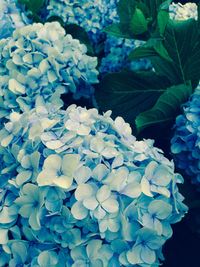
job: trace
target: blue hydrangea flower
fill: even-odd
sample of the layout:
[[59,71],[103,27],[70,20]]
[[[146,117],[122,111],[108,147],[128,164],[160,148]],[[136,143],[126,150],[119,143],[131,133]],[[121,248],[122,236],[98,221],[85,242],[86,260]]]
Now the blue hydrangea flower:
[[[152,140],[137,141],[133,135],[129,124],[120,117],[112,120],[110,110],[101,116],[95,108],[90,110],[72,105],[65,110],[56,109],[44,105],[20,114],[14,112],[10,114],[10,119],[0,133],[0,157],[2,154],[3,178],[6,171],[7,177],[1,189],[0,232],[2,239],[0,243],[3,262],[11,262],[13,266],[17,264],[43,267],[52,266],[60,267],[65,266],[128,266],[133,265],[142,266],[157,266],[162,259],[162,246],[172,235],[171,224],[179,222],[188,209],[183,203],[184,197],[179,193],[178,184],[182,182],[181,176],[174,172],[174,164],[164,157],[161,150],[154,147]],[[8,155],[15,159],[15,164],[13,168],[9,168],[12,161]],[[20,244],[20,249],[16,252],[17,244]],[[24,251],[23,257],[19,255]]]
[[84,28],[89,35],[92,41],[97,45],[103,38],[104,40],[105,34],[101,32],[105,27],[112,23],[115,18],[117,14],[116,5],[119,0],[113,0],[109,1],[105,0],[98,0],[94,2],[85,0],[79,1],[81,0],[50,0],[47,8],[49,11],[49,16],[60,16],[65,23],[76,24]]
[[[141,223],[142,221],[143,226],[146,226],[151,225],[151,229],[153,229],[159,233],[161,235],[168,235],[168,231],[166,234],[166,230],[168,230],[169,223],[167,222],[166,221],[166,220],[171,213],[172,211],[172,206],[168,203],[162,200],[162,197],[161,199],[152,201],[148,206],[144,206],[142,207],[140,217]],[[144,205],[146,205],[146,204],[148,200],[146,199],[144,199]]]
[[13,255],[13,257],[9,262],[9,266],[13,267],[20,266],[26,266],[26,262],[28,255],[27,256],[28,251],[28,248],[27,244],[22,241],[20,242],[11,242],[10,249],[11,255]]
[[105,57],[102,58],[101,63],[99,70],[102,75],[104,75],[107,73],[118,72],[124,69],[130,69],[134,71],[140,70],[143,69],[143,70],[151,68],[151,66],[150,62],[146,59],[137,60],[133,61],[128,61],[128,57],[131,51],[135,48],[143,44],[143,42],[141,41],[127,39],[108,36],[105,42]]
[[95,218],[100,220],[104,218],[107,214],[110,214],[117,213],[119,209],[119,205],[114,195],[112,195],[111,191],[107,185],[104,185],[98,189],[91,186],[92,185],[86,184],[80,184],[77,188],[75,192],[75,197],[77,201],[72,207],[72,212],[73,216],[77,219],[83,219],[88,216],[88,211],[90,211],[90,214],[95,217]]
[[53,155],[50,155],[45,159],[43,167],[43,171],[39,174],[37,178],[37,182],[39,186],[50,186],[52,185],[61,187],[65,189],[66,189],[70,188],[73,182],[74,173],[79,163],[79,155],[64,155],[62,159],[59,155],[51,154]]
[[164,239],[160,236],[156,235],[155,232],[147,228],[146,229],[142,229],[138,230],[138,234],[136,242],[132,249],[127,252],[127,259],[130,264],[135,265],[139,264],[139,266],[151,266],[156,263],[156,260],[157,256],[155,250],[160,249],[164,243]]
[[29,23],[29,21],[28,19],[25,15],[23,11],[24,10],[20,10],[16,3],[16,0],[2,0],[0,6],[0,19],[1,23],[0,28],[0,39],[2,38],[6,38],[12,35],[12,32],[17,28],[23,27],[25,25]]
[[170,18],[176,20],[184,20],[188,19],[193,18],[197,20],[198,17],[197,4],[193,3],[187,3],[183,4],[179,3],[175,4],[176,3],[172,3],[170,6],[169,11],[170,9]]
[[40,188],[35,185],[30,183],[26,183],[23,187],[21,193],[22,193],[20,197],[15,200],[15,203],[18,205],[19,209],[19,213],[23,218],[27,218],[29,223],[32,228],[32,229],[37,230],[41,228],[40,219],[40,214],[42,205],[43,207],[44,202],[44,198],[40,190]]
[[[42,101],[49,102],[61,107],[62,103],[60,95],[66,93],[72,93],[77,98],[83,96],[89,97],[92,93],[92,89],[91,84],[98,82],[97,76],[99,72],[96,70],[97,58],[88,56],[86,46],[82,44],[77,40],[73,39],[71,35],[66,35],[64,30],[58,22],[54,22],[43,24],[37,23],[23,27],[14,31],[12,37],[0,41],[0,57],[1,61],[0,66],[0,116],[3,117],[8,114],[13,110],[19,111],[20,110],[24,111],[30,109]],[[84,90],[80,89],[83,84]]]
[[110,36],[106,36],[104,32],[103,34],[103,29],[110,24],[118,22],[119,20],[117,13],[117,4],[120,0],[114,0],[110,1],[106,0],[91,1],[78,1],[70,0],[72,1],[62,0],[57,1],[53,0],[50,0],[47,8],[49,11],[49,16],[58,16],[62,18],[64,22],[69,23],[77,24],[85,29],[95,47],[99,45],[100,43],[105,41],[105,46],[104,51],[105,55],[102,59],[100,67],[100,73],[104,75],[109,72],[116,72],[121,70],[127,68],[134,70],[142,69],[146,69],[151,67],[149,61],[145,60],[135,61],[131,63],[129,62],[128,57],[129,53],[137,46],[141,44],[141,42],[122,38],[118,38]]
[[50,267],[57,266],[59,260],[58,257],[57,253],[56,253],[53,251],[42,251],[39,255],[37,259],[38,266],[42,267],[46,267],[48,266]]
[[84,267],[89,266],[93,267],[98,266],[108,266],[108,261],[109,263],[113,255],[113,252],[110,246],[106,244],[102,244],[102,240],[95,240],[95,239],[88,242],[87,246],[79,246],[71,250],[71,256],[74,261],[72,267],[77,267],[82,266]]
[[183,114],[178,116],[176,120],[176,123],[174,127],[174,134],[171,140],[171,150],[173,154],[177,167],[185,171],[191,178],[193,183],[198,184],[200,183],[200,134],[199,130],[200,102],[200,87],[198,86],[195,92],[191,97],[189,101],[183,106]]
[[8,265],[10,259],[10,255],[7,253],[5,251],[1,245],[0,246],[0,265],[1,267],[5,266],[9,266]]

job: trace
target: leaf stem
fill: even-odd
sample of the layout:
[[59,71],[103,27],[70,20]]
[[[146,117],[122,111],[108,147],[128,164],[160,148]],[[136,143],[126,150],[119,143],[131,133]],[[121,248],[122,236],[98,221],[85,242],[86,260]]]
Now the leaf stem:
[[185,79],[184,72],[182,67],[182,63],[180,58],[179,51],[178,49],[176,40],[175,35],[174,29],[172,29],[172,32],[174,40],[175,48],[177,52],[177,55],[180,68],[182,77],[183,79],[184,84],[187,85],[187,83]]

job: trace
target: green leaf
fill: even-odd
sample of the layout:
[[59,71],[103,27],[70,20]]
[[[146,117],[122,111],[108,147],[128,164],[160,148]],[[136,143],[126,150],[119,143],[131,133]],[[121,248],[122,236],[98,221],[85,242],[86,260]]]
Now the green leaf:
[[159,32],[161,36],[163,36],[168,22],[169,20],[169,12],[168,12],[164,10],[160,10],[158,13],[157,19]]
[[[167,24],[169,19],[169,6],[172,1],[170,0],[164,1],[166,0],[142,0],[143,3],[146,7],[146,9],[142,8],[140,0],[139,3],[137,6],[140,7],[140,5],[144,13],[146,18],[148,18],[149,24],[149,33],[150,33],[152,37],[154,36],[160,37],[158,36],[163,36]],[[145,11],[148,10],[148,12]]]
[[136,119],[136,125],[138,132],[142,131],[145,128],[154,125],[162,123],[167,123],[173,120],[179,111],[182,104],[187,101],[187,100],[192,93],[192,89],[191,85],[180,84],[182,85],[173,86],[169,88],[160,96],[155,104],[151,109],[144,112],[138,115]]
[[159,41],[156,41],[154,45],[153,46],[153,47],[158,54],[159,56],[168,61],[173,62],[173,61],[170,57],[167,50],[166,49],[163,44],[162,40],[157,40]]
[[151,56],[156,56],[158,55],[154,48],[153,47],[149,47],[141,46],[136,48],[132,51],[131,52],[129,55],[129,60],[134,60],[142,58],[153,57]]
[[164,8],[164,6],[162,5],[167,4],[165,3],[169,1],[161,0],[143,0],[143,1],[146,5],[148,8],[150,12],[150,15],[151,17],[156,19],[157,17],[158,12],[161,7]]
[[140,47],[136,48],[130,53],[129,58],[131,60],[133,60],[141,58],[150,57],[150,58],[159,56],[168,61],[172,62],[172,60],[169,55],[163,44],[162,40],[152,39],[154,38],[147,40],[146,44]]
[[104,27],[104,31],[109,34],[120,38],[133,39],[141,40],[146,41],[149,37],[148,33],[141,34],[135,35],[130,31],[129,27],[127,27],[126,31],[121,29],[121,27],[120,23],[116,23],[106,27],[105,29]]
[[127,30],[127,25],[129,28],[130,22],[135,11],[136,5],[136,1],[134,0],[120,0],[117,6],[117,9],[120,20],[120,24],[122,28],[122,30]]
[[114,116],[122,116],[128,121],[132,123],[134,122],[135,118],[139,113],[144,111],[152,107],[155,103],[158,98],[165,90],[170,84],[167,79],[167,78],[156,75],[153,71],[135,73],[130,71],[126,71],[118,73],[110,74],[107,74],[101,82],[99,88],[95,91],[96,95],[97,103],[102,111],[112,110]]
[[138,2],[137,0],[137,6],[136,4],[137,8],[138,8],[142,11],[145,17],[146,18],[150,16],[150,11],[148,6],[144,3],[140,1]]
[[27,9],[33,13],[37,14],[41,9],[43,6],[45,2],[45,0],[18,0],[20,4],[21,4],[25,5]]
[[143,13],[140,9],[136,8],[134,13],[132,17],[131,16],[130,25],[131,32],[135,35],[141,34],[145,33],[148,29],[148,24],[146,19]]
[[75,24],[67,24],[65,27],[66,33],[71,34],[73,38],[78,39],[79,41],[87,46],[88,54],[93,55],[94,53],[94,51],[91,43],[88,36],[87,32],[81,27]]
[[160,75],[164,75],[168,77],[173,84],[179,84],[186,83],[186,81],[191,80],[192,82],[200,79],[200,41],[198,31],[198,25],[197,21],[192,19],[184,21],[178,21],[180,22],[170,20],[166,28],[164,38],[163,44],[169,56],[174,62],[170,62],[162,57],[153,57],[151,60],[154,68]]
[[61,17],[57,16],[51,16],[47,19],[47,23],[48,22],[58,21],[61,25],[63,28],[65,25],[65,24]]
[[120,25],[120,23],[115,23],[117,24],[113,24],[109,26],[107,26],[104,30],[105,32],[112,35],[117,37],[124,38],[132,39],[132,35],[130,35],[130,34],[126,32],[122,32]]

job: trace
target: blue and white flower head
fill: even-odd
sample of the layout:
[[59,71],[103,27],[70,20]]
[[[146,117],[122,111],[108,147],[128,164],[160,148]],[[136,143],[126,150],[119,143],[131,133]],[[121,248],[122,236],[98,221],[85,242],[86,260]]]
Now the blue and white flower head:
[[195,92],[191,97],[189,101],[183,106],[183,114],[177,117],[175,127],[174,125],[175,131],[173,137],[171,141],[171,150],[174,156],[175,161],[178,168],[183,169],[191,178],[193,183],[198,184],[200,183],[200,127],[199,129],[200,121],[200,86],[198,86]]
[[39,23],[35,23],[15,30],[11,38],[1,40],[0,43],[0,86],[1,106],[0,110],[1,116],[9,113],[13,110],[17,111],[21,110],[24,111],[35,107],[37,100],[41,98],[46,102],[61,106],[62,102],[60,98],[60,94],[71,93],[75,96],[73,97],[88,96],[93,93],[91,84],[98,82],[97,76],[99,72],[96,70],[97,62],[97,58],[88,56],[86,46],[82,44],[77,40],[73,39],[71,35],[66,35],[64,30],[58,22],[52,22],[43,24]]
[[[112,121],[110,110],[101,116],[96,109],[88,109],[71,105],[65,110],[56,110],[43,106],[38,106],[31,111],[20,114],[13,112],[10,116],[10,120],[0,132],[0,152],[4,155],[2,162],[1,180],[6,180],[2,187],[2,208],[0,212],[0,231],[3,237],[2,246],[3,259],[10,264],[30,264],[38,266],[45,266],[44,262],[48,262],[47,266],[93,266],[158,266],[162,253],[162,247],[165,242],[172,234],[171,224],[181,220],[187,210],[177,185],[182,182],[182,177],[174,171],[174,164],[164,157],[161,150],[154,147],[152,140],[137,141],[133,135],[129,124],[119,117]],[[16,243],[22,244],[20,252],[16,250]],[[19,255],[23,251],[23,257]]]
[[107,38],[105,42],[105,57],[102,58],[99,70],[101,74],[116,72],[120,71],[126,68],[130,69],[135,71],[143,69],[147,69],[151,68],[151,66],[150,62],[146,59],[137,60],[133,61],[129,61],[128,57],[131,51],[135,48],[143,44],[144,42],[137,40],[135,40],[120,38],[109,36],[107,36]]
[[16,1],[14,0],[1,0],[0,7],[0,19],[1,23],[0,28],[0,39],[2,38],[6,38],[12,35],[12,32],[17,28],[21,27],[25,25],[30,22],[29,21],[28,18],[27,18],[22,10],[16,5]]
[[85,29],[95,47],[99,45],[100,43],[105,41],[105,57],[103,57],[100,67],[100,73],[104,74],[108,72],[114,72],[119,71],[126,67],[133,70],[149,68],[149,63],[145,61],[137,61],[133,63],[129,63],[128,57],[129,53],[137,46],[142,44],[138,40],[136,45],[134,40],[130,40],[122,38],[118,38],[106,35],[102,30],[107,26],[120,21],[117,12],[117,4],[120,0],[113,0],[111,1],[105,0],[91,1],[86,1],[74,0],[70,1],[64,0],[54,1],[56,0],[50,0],[48,8],[49,12],[49,16],[58,16],[62,18],[64,22],[69,23],[77,24]]
[[118,0],[110,0],[112,1],[104,0],[91,1],[83,0],[69,0],[71,1],[65,0],[50,0],[47,8],[49,11],[49,17],[54,16],[60,16],[65,23],[76,24],[84,28],[89,35],[92,41],[97,45],[106,35],[102,32],[105,27],[113,23],[117,15],[117,11],[116,6]]
[[177,4],[173,3],[170,6],[169,11],[170,9],[170,18],[176,20],[184,20],[193,18],[197,20],[198,17],[197,4],[193,3],[188,3],[184,4],[178,3]]

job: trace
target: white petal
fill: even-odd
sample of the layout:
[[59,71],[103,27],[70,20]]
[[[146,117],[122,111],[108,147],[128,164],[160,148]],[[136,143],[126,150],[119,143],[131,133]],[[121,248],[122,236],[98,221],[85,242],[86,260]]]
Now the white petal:
[[150,188],[150,184],[148,180],[144,177],[143,177],[141,181],[141,186],[142,192],[146,195],[150,197],[153,197],[153,193],[152,195]]
[[59,155],[55,154],[51,154],[53,155],[47,156],[49,157],[45,159],[43,167],[46,169],[59,170],[60,170],[62,161],[62,159]]
[[73,181],[73,177],[70,177],[62,175],[63,176],[59,176],[55,179],[53,181],[54,184],[64,189],[66,189],[70,188],[70,185],[71,187]]
[[87,217],[88,213],[88,210],[83,206],[81,202],[77,201],[79,202],[77,202],[72,206],[71,211],[72,214],[74,218],[78,220],[82,220]]
[[80,156],[77,154],[68,154],[64,156],[62,162],[62,170],[65,175],[70,176],[74,176],[74,172],[77,170],[80,159]]
[[136,198],[140,196],[142,192],[141,191],[141,186],[140,184],[136,182],[133,182],[129,184],[120,192],[123,194],[127,195],[127,196],[132,198]]
[[101,203],[102,202],[109,198],[111,194],[111,192],[108,186],[106,185],[105,185],[101,187],[98,191],[96,195],[97,200]]
[[78,185],[78,186],[75,192],[75,198],[80,201],[81,201],[92,196],[95,193],[93,187],[91,185],[87,184],[82,184]]
[[56,174],[51,171],[43,170],[42,173],[41,171],[37,177],[37,182],[39,186],[42,186],[53,185],[53,182],[56,176]]
[[91,210],[95,210],[99,204],[96,199],[95,197],[89,197],[91,198],[86,198],[88,199],[83,200],[83,204],[87,209]]
[[119,205],[117,201],[117,200],[110,198],[106,200],[102,203],[102,206],[106,211],[110,213],[114,213],[118,211],[119,207]]

